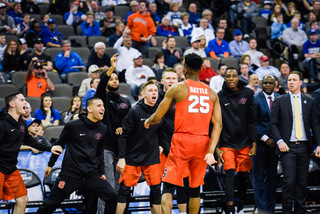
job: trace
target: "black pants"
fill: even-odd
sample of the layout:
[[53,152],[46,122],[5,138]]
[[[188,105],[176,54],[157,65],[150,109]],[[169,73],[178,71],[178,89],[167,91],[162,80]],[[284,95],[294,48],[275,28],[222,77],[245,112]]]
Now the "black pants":
[[[308,172],[310,158],[308,150],[308,142],[298,144],[290,143],[288,145],[291,151],[281,154],[280,159],[282,166],[284,176],[283,180],[282,195],[282,205],[284,214],[292,213],[299,214],[305,214],[305,203],[307,194],[307,190]],[[294,202],[294,212],[291,211]]]
[[89,191],[96,195],[106,202],[106,209],[105,213],[114,214],[116,210],[117,200],[117,194],[107,180],[102,179],[98,173],[87,178],[79,179],[72,178],[64,176],[60,177],[60,175],[53,187],[51,192],[48,198],[38,210],[37,213],[44,214],[52,213],[64,199],[68,198],[70,194],[76,190],[84,190]]
[[137,49],[143,56],[145,58],[149,57],[148,56],[148,44],[144,42],[139,42],[132,40],[132,47]]

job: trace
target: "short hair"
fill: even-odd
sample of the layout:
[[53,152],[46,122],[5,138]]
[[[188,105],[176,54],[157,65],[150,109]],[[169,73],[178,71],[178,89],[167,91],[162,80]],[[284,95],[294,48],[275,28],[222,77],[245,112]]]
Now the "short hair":
[[95,16],[93,12],[90,11],[86,13],[86,16],[92,15],[94,18]]
[[275,16],[276,18],[282,15],[282,16],[284,15],[280,12],[277,12],[276,14],[275,12]]
[[89,98],[86,102],[86,108],[89,106],[93,104],[94,100],[102,100],[98,97],[93,97]]
[[144,91],[148,85],[152,85],[152,84],[156,86],[157,88],[157,85],[151,80],[148,81],[141,86],[141,91]]
[[248,42],[249,43],[253,40],[257,41],[258,40],[254,37],[251,37]]
[[276,78],[276,77],[272,75],[268,75],[270,74],[266,75],[265,75],[262,80],[262,82],[265,78],[269,78],[269,77],[273,79],[275,82]]
[[249,64],[244,62],[242,62],[241,64],[240,62],[240,67],[241,69],[241,65],[247,65],[249,68]]
[[222,66],[226,66],[226,64],[222,63],[221,62],[218,66],[218,70],[220,70]]
[[92,78],[90,81],[90,85],[91,87],[91,83],[92,85],[96,79],[100,79],[98,78]]
[[99,46],[103,46],[105,49],[106,47],[105,43],[101,42],[97,42],[94,46],[94,50],[96,53]]
[[217,32],[221,29],[225,31],[225,29],[221,27],[217,27],[216,29],[216,33]]
[[180,18],[182,21],[185,17],[189,18],[190,16],[187,12],[182,12],[184,13],[181,13]]
[[210,9],[206,9],[202,12],[202,16],[203,16],[208,13],[210,13],[212,15],[213,14],[211,10]]
[[238,77],[238,74],[239,76],[237,69],[233,67],[228,67],[226,71],[226,75],[229,71],[234,70],[235,70]]
[[31,15],[28,13],[24,13],[23,15],[22,13],[22,18],[26,18],[24,17],[29,16]]
[[310,22],[310,27],[313,25],[311,24],[318,23],[316,20],[313,20]]
[[173,10],[173,6],[174,7],[179,5],[176,3],[172,3],[170,7],[170,10]]
[[300,15],[302,14],[298,11],[295,11],[293,15],[298,15],[296,14]]
[[161,21],[162,23],[166,20],[170,20],[169,21],[171,20],[166,16],[164,16]]
[[151,77],[148,77],[147,81],[153,80],[157,80],[158,79],[154,76],[149,76]]
[[176,39],[172,36],[168,36],[166,40],[167,43],[170,39],[174,38],[172,39]]
[[299,80],[301,80],[302,82],[303,78],[302,74],[298,71],[292,71],[292,73],[291,71],[289,75],[292,74],[297,74],[299,76]]
[[203,62],[202,58],[198,55],[194,53],[190,53],[192,54],[187,54],[185,57],[185,65],[187,69],[190,69],[197,72],[200,71],[201,71],[201,69]]
[[169,72],[171,72],[177,74],[176,70],[173,68],[167,68],[162,74],[162,79],[163,79],[165,74]]
[[116,23],[116,27],[119,26],[121,26],[119,25],[124,23],[122,21],[117,21]]
[[130,3],[130,7],[133,6],[134,3],[137,3],[138,5],[140,4],[136,1],[131,1]]
[[155,56],[154,63],[157,63],[157,60],[162,57],[164,57],[164,54],[162,52],[158,52]]
[[219,22],[223,20],[227,21],[227,19],[223,17],[218,19],[218,23],[221,23]]
[[62,46],[64,46],[66,44],[71,44],[71,41],[69,40],[63,40],[62,42]]
[[19,94],[20,94],[22,93],[18,91],[16,92],[11,93],[5,97],[5,104],[8,109],[9,107],[9,103],[15,99],[17,98],[15,97]]

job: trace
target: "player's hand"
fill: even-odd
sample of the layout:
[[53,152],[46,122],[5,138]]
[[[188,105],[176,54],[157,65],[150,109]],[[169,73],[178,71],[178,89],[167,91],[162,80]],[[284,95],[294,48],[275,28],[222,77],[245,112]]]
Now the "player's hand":
[[63,151],[63,149],[60,145],[56,145],[51,148],[51,152],[56,155],[60,155]]
[[115,133],[117,134],[115,135],[122,135],[123,131],[122,127],[118,127],[120,128],[117,128]]
[[205,156],[204,160],[205,160],[207,164],[211,166],[213,164],[217,163],[217,162],[214,157],[212,153],[207,153]]
[[118,172],[122,174],[123,173],[125,169],[126,163],[124,158],[120,158],[122,159],[119,159],[116,169]]
[[148,120],[149,119],[145,120],[144,125],[146,129],[149,129],[150,123],[149,125]]
[[52,170],[52,167],[47,166],[44,173],[45,177],[48,177],[50,174]]
[[31,148],[31,151],[35,154],[36,154],[43,152],[34,148]]
[[163,147],[159,146],[159,154],[162,154],[163,152]]
[[317,146],[316,148],[315,155],[316,157],[320,158],[320,146]]
[[272,138],[268,138],[266,141],[266,143],[270,148],[274,148],[275,147],[274,140]]
[[250,148],[248,155],[251,156],[255,156],[256,155],[256,151],[257,145],[254,141],[252,144],[252,148]]
[[111,67],[116,68],[117,59],[118,53],[117,53],[113,55],[110,61],[111,63]]
[[278,145],[279,150],[282,152],[289,152],[290,149],[287,144],[283,141],[281,141]]

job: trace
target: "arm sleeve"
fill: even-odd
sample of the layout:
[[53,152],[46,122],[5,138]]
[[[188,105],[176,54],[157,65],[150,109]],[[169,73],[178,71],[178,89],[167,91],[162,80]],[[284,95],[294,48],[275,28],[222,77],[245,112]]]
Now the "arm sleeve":
[[41,151],[50,151],[51,149],[51,145],[49,144],[44,143],[40,143],[27,132],[24,137],[24,141],[23,142],[27,145],[37,149]]
[[120,52],[119,49],[120,48],[122,43],[123,43],[124,39],[122,36],[116,41],[116,42],[113,47],[113,49],[117,51],[119,53]]
[[105,165],[104,160],[104,143],[106,134],[105,133],[103,137],[100,141],[97,149],[97,157],[99,161],[98,172],[99,170],[100,175],[105,175],[105,171],[104,166]]
[[110,76],[107,76],[106,73],[105,73],[99,83],[97,87],[97,89],[95,95],[97,97],[98,97],[103,100],[106,100],[106,87],[108,83],[109,79],[110,81]]
[[280,110],[280,103],[278,99],[275,99],[275,100],[272,106],[271,116],[270,125],[270,129],[275,143],[276,142],[277,142],[282,139],[282,138],[280,134],[279,128]]

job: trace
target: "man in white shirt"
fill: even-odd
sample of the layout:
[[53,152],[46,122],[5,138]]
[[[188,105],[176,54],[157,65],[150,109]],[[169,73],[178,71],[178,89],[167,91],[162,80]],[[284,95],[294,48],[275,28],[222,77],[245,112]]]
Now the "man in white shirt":
[[130,85],[131,89],[131,92],[132,96],[136,98],[138,96],[138,92],[140,85],[146,83],[149,77],[155,77],[155,75],[151,68],[145,65],[143,65],[143,58],[142,53],[138,52],[134,55],[133,60],[134,64],[133,65],[128,67],[125,73],[125,77],[126,83]]
[[224,82],[224,78],[227,68],[228,67],[224,64],[219,64],[218,69],[219,75],[212,77],[210,81],[209,86],[211,88],[217,93],[221,90]]
[[207,57],[206,56],[205,52],[201,49],[200,48],[200,38],[198,37],[192,37],[191,41],[191,45],[192,47],[186,50],[183,55],[185,56],[186,55],[192,53],[194,53],[198,55],[203,58]]
[[264,55],[262,52],[256,50],[257,46],[257,42],[255,38],[251,38],[249,41],[249,44],[250,50],[249,50],[245,52],[244,51],[244,55],[249,55],[250,57],[251,63],[257,66],[258,67],[260,67],[261,66],[260,61],[260,57]]
[[194,28],[191,35],[193,36],[191,37],[200,37],[201,35],[205,36],[206,40],[206,45],[208,45],[209,41],[213,40],[215,38],[214,31],[208,28],[208,20],[203,18],[203,19],[200,20],[200,27]]
[[131,37],[128,35],[126,31],[122,34],[124,35],[118,39],[114,45],[113,48],[118,54],[117,65],[116,69],[117,73],[121,72],[134,64],[133,62],[134,56],[141,52],[139,52],[137,49],[131,47],[132,43]]

